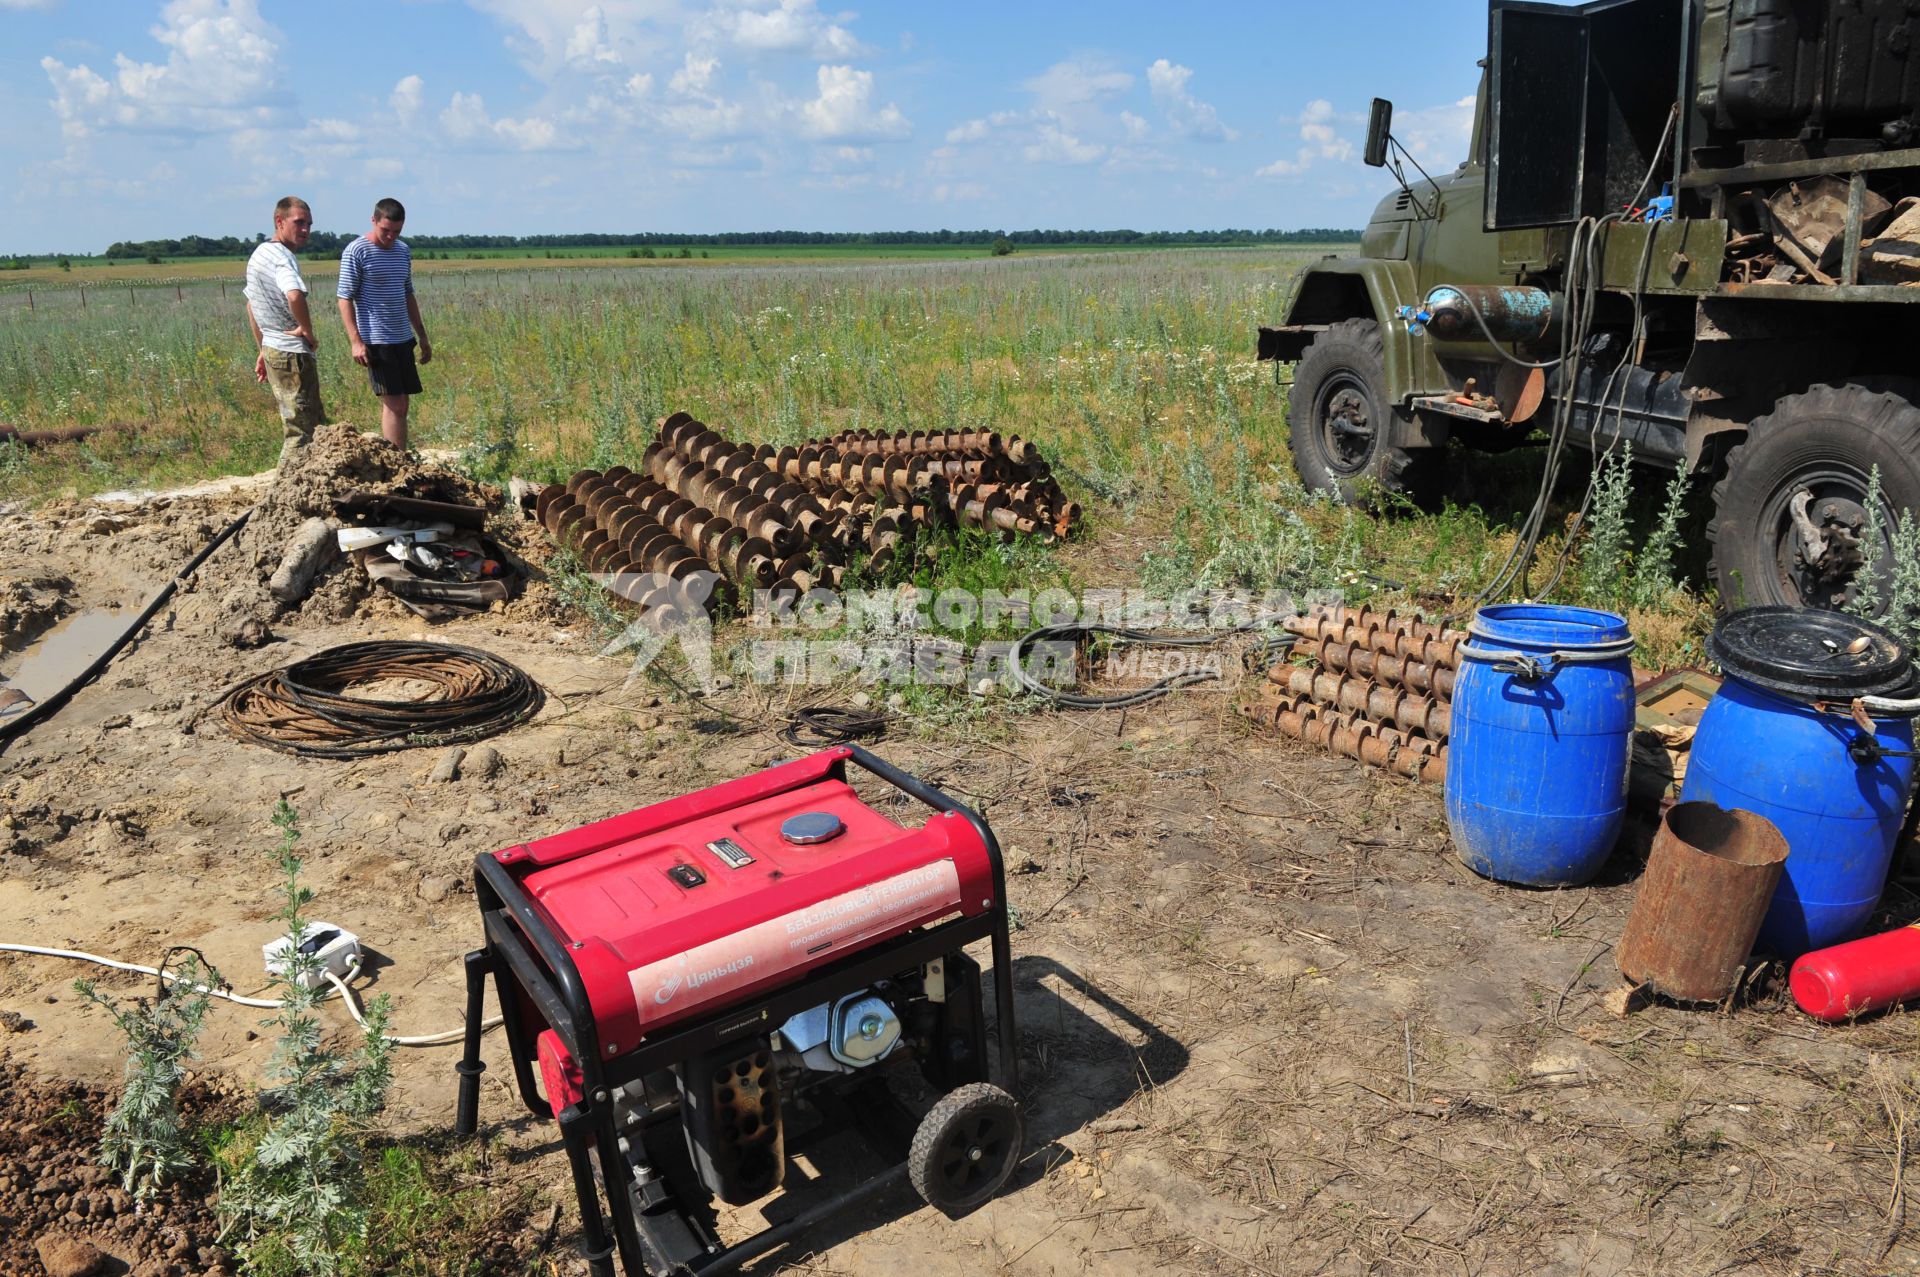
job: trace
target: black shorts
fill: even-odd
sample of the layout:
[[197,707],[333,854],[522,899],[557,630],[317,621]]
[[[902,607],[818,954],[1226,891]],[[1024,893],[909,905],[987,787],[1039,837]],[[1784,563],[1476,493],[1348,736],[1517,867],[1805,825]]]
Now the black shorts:
[[396,344],[368,344],[367,349],[367,367],[372,390],[375,395],[414,395],[423,392],[415,360],[415,339]]

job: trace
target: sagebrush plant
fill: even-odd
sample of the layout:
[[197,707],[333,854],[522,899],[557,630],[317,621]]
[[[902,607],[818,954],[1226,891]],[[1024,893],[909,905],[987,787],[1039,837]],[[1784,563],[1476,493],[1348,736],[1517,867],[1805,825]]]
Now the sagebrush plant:
[[1624,442],[1619,452],[1608,451],[1596,457],[1593,499],[1586,521],[1586,536],[1578,560],[1578,583],[1580,596],[1587,601],[1604,604],[1617,600],[1629,578],[1629,552],[1631,541],[1629,514],[1632,444]]
[[1629,594],[1633,605],[1654,609],[1661,606],[1685,584],[1675,576],[1675,552],[1680,544],[1680,527],[1685,511],[1685,502],[1691,483],[1691,476],[1685,465],[1676,468],[1665,489],[1664,501],[1654,528],[1635,558]]
[[1865,561],[1855,576],[1851,594],[1844,604],[1844,611],[1866,619],[1877,619],[1884,610],[1885,600],[1881,590],[1881,548],[1886,543],[1888,530],[1882,512],[1884,499],[1881,470],[1877,463],[1870,470],[1865,502],[1866,518],[1861,540]]
[[116,1106],[106,1119],[100,1150],[101,1162],[119,1175],[123,1186],[140,1201],[192,1168],[194,1158],[182,1123],[178,1100],[217,976],[193,955],[172,969],[177,981],[150,998],[125,1006],[99,992],[91,980],[75,982],[79,996],[109,1013],[126,1041],[125,1085]]
[[238,1254],[253,1269],[271,1256],[274,1267],[283,1267],[289,1257],[311,1277],[332,1277],[342,1271],[343,1259],[364,1240],[367,1222],[364,1173],[366,1121],[382,1107],[391,1078],[391,1044],[386,1035],[389,1007],[384,996],[368,1004],[360,1048],[350,1060],[326,1047],[317,1011],[328,986],[307,987],[322,968],[319,960],[299,947],[311,928],[305,912],[315,894],[300,882],[301,861],[295,850],[300,835],[296,811],[283,798],[272,819],[281,832],[276,859],[283,876],[283,906],[273,915],[293,940],[274,979],[282,1005],[268,1022],[280,1031],[269,1074],[281,1084],[261,1094],[263,1112],[252,1140],[235,1142],[219,1203],[226,1235],[236,1236]]
[[1910,643],[1920,642],[1920,523],[1911,511],[1902,511],[1893,530],[1889,598],[1882,622],[1898,636]]

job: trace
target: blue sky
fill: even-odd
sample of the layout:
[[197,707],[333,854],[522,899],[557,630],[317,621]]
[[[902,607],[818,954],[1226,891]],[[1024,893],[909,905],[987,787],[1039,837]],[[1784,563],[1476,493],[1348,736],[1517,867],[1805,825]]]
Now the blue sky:
[[1359,226],[1391,180],[1357,160],[1370,96],[1394,98],[1397,133],[1430,169],[1462,158],[1486,24],[1484,5],[1467,0],[1181,5],[1130,3],[833,4],[831,0],[404,0],[283,3],[271,0],[0,0],[0,252],[99,252],[112,240],[269,230],[272,200],[291,191],[311,200],[320,229],[359,230],[379,196],[403,199],[413,233],[1113,227],[1164,228]]

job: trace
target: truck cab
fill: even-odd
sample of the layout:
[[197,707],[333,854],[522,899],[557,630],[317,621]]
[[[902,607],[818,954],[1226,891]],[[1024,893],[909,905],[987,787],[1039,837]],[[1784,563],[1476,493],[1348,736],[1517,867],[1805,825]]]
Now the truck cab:
[[1494,0],[1469,155],[1451,174],[1414,174],[1391,134],[1391,105],[1376,99],[1365,159],[1398,179],[1367,225],[1358,256],[1318,261],[1302,272],[1281,323],[1259,330],[1258,356],[1297,363],[1289,405],[1290,444],[1303,482],[1356,502],[1379,488],[1425,498],[1439,485],[1447,459],[1534,442],[1601,453],[1630,441],[1635,461],[1697,473],[1714,485],[1714,573],[1723,603],[1843,606],[1890,564],[1893,530],[1920,501],[1920,415],[1912,356],[1920,319],[1920,60],[1897,55],[1920,30],[1903,0],[1804,5],[1780,0],[1604,0],[1576,7]]

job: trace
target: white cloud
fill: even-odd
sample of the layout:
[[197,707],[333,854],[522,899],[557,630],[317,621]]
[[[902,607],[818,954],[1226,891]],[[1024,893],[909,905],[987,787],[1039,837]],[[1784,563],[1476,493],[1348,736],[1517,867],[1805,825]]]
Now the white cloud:
[[1448,104],[1395,113],[1393,132],[1397,140],[1430,170],[1439,165],[1452,166],[1468,158],[1475,105],[1475,96],[1469,95]]
[[622,59],[612,44],[604,12],[597,4],[586,9],[569,35],[562,55],[570,64],[618,64]]
[[1359,117],[1339,114],[1331,103],[1323,98],[1309,101],[1295,121],[1301,143],[1292,159],[1280,158],[1256,170],[1256,176],[1274,178],[1294,177],[1304,173],[1322,161],[1340,165],[1351,164],[1355,155],[1355,146],[1342,129],[1350,129],[1358,124]]
[[417,117],[423,102],[423,79],[418,75],[408,75],[397,82],[390,96],[389,103],[398,119],[404,124],[410,123]]
[[1133,77],[1101,59],[1082,58],[1055,63],[1039,75],[1028,79],[1022,86],[1034,95],[1037,107],[1042,111],[1060,114],[1093,104],[1130,89],[1133,84]]
[[818,10],[816,0],[752,0],[737,7],[723,3],[694,25],[694,31],[748,50],[807,53],[812,57],[845,59],[862,56],[869,52],[841,23],[853,17],[849,14],[830,18]]
[[544,82],[595,70],[612,73],[621,65],[641,64],[677,43],[671,30],[682,21],[678,0],[467,0],[472,7],[499,19],[511,32],[506,43],[528,70]]
[[1085,142],[1065,130],[1058,122],[1048,121],[1039,125],[1035,141],[1024,148],[1023,153],[1026,159],[1035,163],[1080,165],[1092,163],[1106,154],[1106,146]]
[[1139,142],[1145,139],[1150,134],[1150,127],[1145,119],[1131,112],[1123,110],[1120,114],[1120,120],[1129,141]]
[[0,0],[0,9],[13,10],[46,9],[52,9],[58,4],[60,0]]
[[989,125],[985,119],[972,119],[950,129],[945,136],[946,143],[970,142],[984,140],[989,134]]
[[450,139],[466,142],[496,142],[510,149],[533,151],[558,149],[564,144],[559,129],[551,120],[535,117],[522,118],[492,118],[488,113],[481,95],[456,92],[438,118],[441,128]]
[[1162,58],[1153,62],[1146,72],[1151,94],[1172,126],[1181,134],[1198,139],[1228,141],[1237,135],[1222,124],[1214,107],[1196,98],[1188,88],[1193,73],[1191,69]]
[[118,53],[111,81],[84,64],[71,67],[49,56],[40,61],[55,90],[53,109],[70,139],[96,130],[220,132],[268,124],[284,116],[288,105],[278,66],[279,33],[262,19],[255,0],[174,0],[161,11],[161,22],[148,32],[168,52],[165,63],[142,62]]
[[911,126],[897,106],[891,103],[876,109],[873,103],[874,73],[842,65],[821,65],[817,72],[818,96],[802,105],[800,113],[802,135],[819,140],[899,140],[911,135]]
[[682,67],[670,78],[669,87],[672,92],[678,94],[703,93],[709,90],[720,65],[718,58],[699,57],[690,52],[685,55]]

